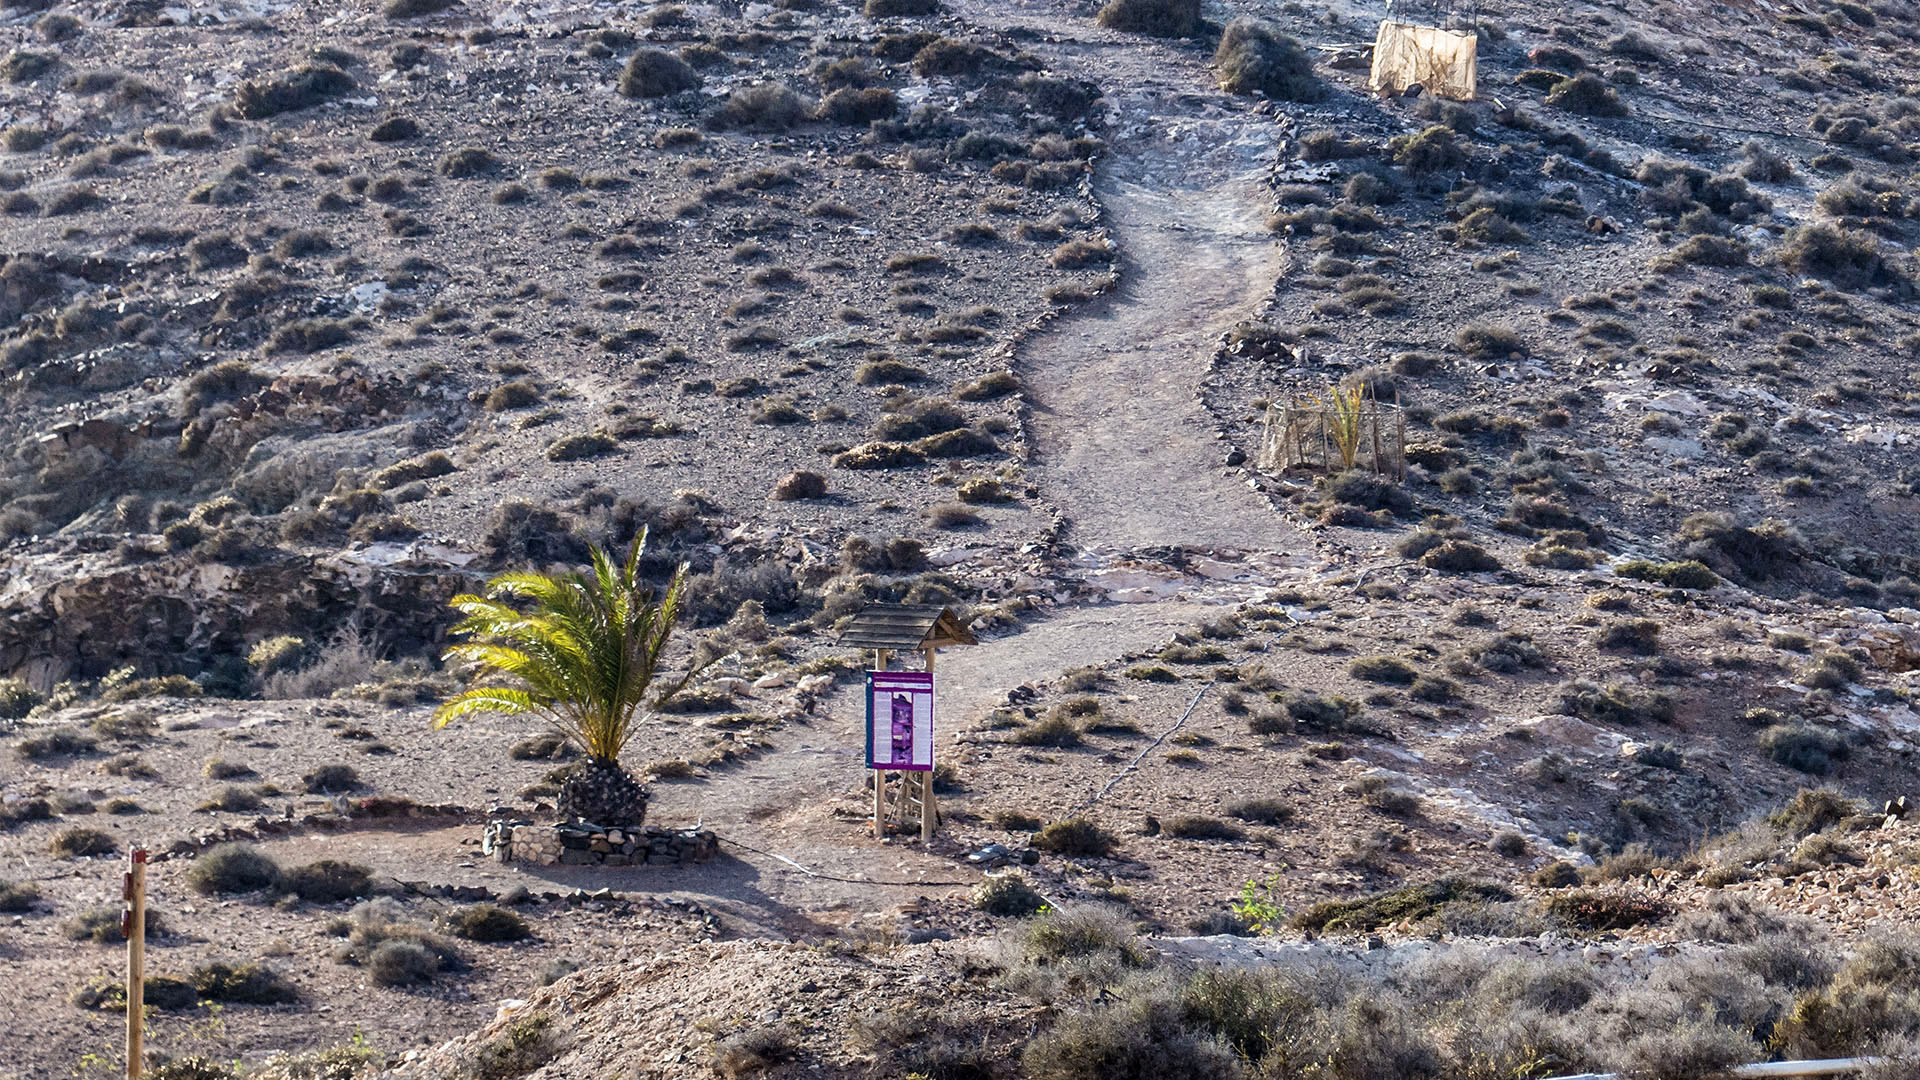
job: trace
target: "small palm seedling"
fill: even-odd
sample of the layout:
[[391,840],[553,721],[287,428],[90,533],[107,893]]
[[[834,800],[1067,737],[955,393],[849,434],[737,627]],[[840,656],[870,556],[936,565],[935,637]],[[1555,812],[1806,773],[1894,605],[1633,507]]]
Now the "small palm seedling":
[[1342,470],[1353,469],[1358,453],[1362,432],[1362,422],[1366,391],[1362,383],[1345,388],[1330,386],[1324,399],[1317,396],[1310,399],[1315,407],[1323,410],[1327,431],[1340,457]]
[[592,551],[591,577],[578,573],[507,572],[490,580],[485,595],[459,595],[450,602],[465,617],[452,631],[468,639],[448,648],[446,658],[476,663],[487,685],[477,685],[452,697],[435,711],[436,728],[477,713],[538,716],[584,752],[585,760],[564,780],[557,800],[562,815],[603,825],[637,826],[643,822],[649,793],[618,761],[637,724],[651,718],[698,674],[698,664],[660,694],[653,693],[683,602],[689,570],[684,562],[676,569],[661,597],[642,583],[638,569],[648,533],[642,529],[622,565],[597,546]]

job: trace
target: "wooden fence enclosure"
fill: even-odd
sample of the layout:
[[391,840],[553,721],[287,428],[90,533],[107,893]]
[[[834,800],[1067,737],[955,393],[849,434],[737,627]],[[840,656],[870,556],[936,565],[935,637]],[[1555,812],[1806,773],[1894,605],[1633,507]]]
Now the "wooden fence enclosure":
[[1309,399],[1269,405],[1257,466],[1262,472],[1281,473],[1297,469],[1330,472],[1359,469],[1381,473],[1402,482],[1406,475],[1406,420],[1400,406],[1367,399],[1350,408],[1316,399]]

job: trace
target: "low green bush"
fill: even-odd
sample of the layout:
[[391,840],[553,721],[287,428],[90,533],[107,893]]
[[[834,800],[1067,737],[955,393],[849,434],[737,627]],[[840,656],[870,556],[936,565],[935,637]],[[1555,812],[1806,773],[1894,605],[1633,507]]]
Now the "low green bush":
[[1800,723],[1769,726],[1758,735],[1758,745],[1775,763],[1815,776],[1826,775],[1849,756],[1850,748],[1846,740],[1836,732]]
[[1719,576],[1701,562],[1691,560],[1657,563],[1646,560],[1630,560],[1616,564],[1613,568],[1615,573],[1620,576],[1658,583],[1673,588],[1699,590],[1715,588],[1720,582]]
[[1314,905],[1291,920],[1296,928],[1317,933],[1340,932],[1363,932],[1402,922],[1416,922],[1433,914],[1443,906],[1454,903],[1506,902],[1513,899],[1512,894],[1500,886],[1454,878],[1443,878],[1430,882],[1411,885],[1358,899],[1325,901]]
[[993,915],[1017,917],[1025,917],[1036,914],[1046,909],[1046,901],[1029,883],[1024,876],[1012,871],[989,876],[973,890],[970,899],[974,909]]

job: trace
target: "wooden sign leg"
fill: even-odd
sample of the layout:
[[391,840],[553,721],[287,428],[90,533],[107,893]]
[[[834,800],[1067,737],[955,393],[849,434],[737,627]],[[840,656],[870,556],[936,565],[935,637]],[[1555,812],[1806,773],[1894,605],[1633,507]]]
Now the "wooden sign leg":
[[[931,768],[922,774],[921,809],[921,838],[924,845],[932,843],[936,817],[933,772]],[[936,649],[928,648],[923,651],[924,659],[924,670],[930,674],[934,672]],[[930,765],[934,765],[934,760],[937,756],[937,737],[935,747],[930,749],[928,760]]]
[[[885,792],[886,774],[884,770],[872,769],[874,794],[873,809],[873,834],[876,840],[885,840]],[[875,651],[875,671],[888,671],[891,659],[891,650],[881,649]],[[870,701],[866,707],[871,711],[872,705]]]
[[921,837],[923,844],[930,844],[933,838],[937,813],[935,805],[934,784],[934,773],[930,770],[923,773],[923,789],[921,803]]

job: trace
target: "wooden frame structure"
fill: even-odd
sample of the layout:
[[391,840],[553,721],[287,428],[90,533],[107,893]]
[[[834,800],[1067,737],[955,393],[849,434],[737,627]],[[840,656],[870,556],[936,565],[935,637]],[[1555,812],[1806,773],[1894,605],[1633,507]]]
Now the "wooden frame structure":
[[[897,653],[920,652],[924,671],[933,672],[938,648],[977,644],[977,638],[943,605],[870,604],[854,615],[838,636],[838,644],[874,652],[874,671],[887,671]],[[874,776],[873,832],[877,840],[886,835],[888,772],[895,772],[898,782],[893,816],[904,825],[910,812],[919,820],[922,841],[930,844],[939,816],[934,790],[934,769],[922,770],[920,784],[915,786],[911,772],[875,769]]]
[[1298,400],[1268,406],[1257,466],[1261,472],[1281,473],[1294,469],[1334,472],[1350,467],[1380,473],[1403,482],[1406,476],[1406,419],[1401,407],[1368,398],[1359,405],[1357,438],[1352,465],[1345,464],[1336,436],[1336,408],[1315,399]]

